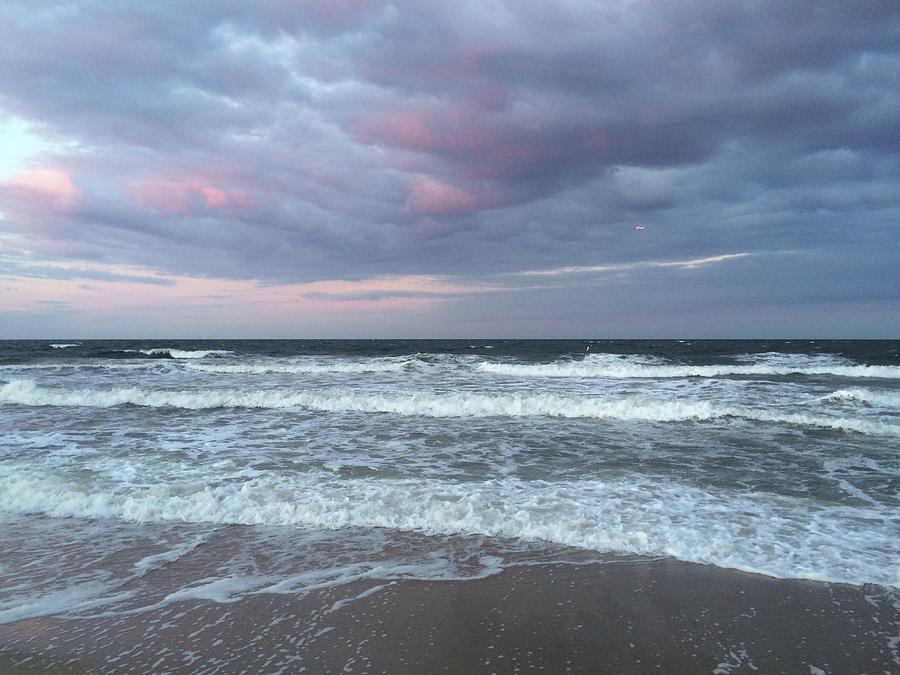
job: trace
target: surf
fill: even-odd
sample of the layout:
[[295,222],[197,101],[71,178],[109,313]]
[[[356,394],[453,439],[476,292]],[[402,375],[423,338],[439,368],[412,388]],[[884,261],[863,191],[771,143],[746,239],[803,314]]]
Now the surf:
[[297,407],[320,412],[344,412],[377,413],[441,418],[490,417],[545,417],[657,422],[702,422],[731,417],[768,423],[820,428],[865,434],[895,436],[900,435],[900,424],[870,420],[805,413],[786,413],[780,410],[723,405],[710,401],[661,399],[639,396],[613,397],[545,394],[486,394],[459,392],[451,394],[359,394],[347,389],[335,389],[327,393],[304,390],[248,390],[226,389],[204,390],[151,390],[138,388],[74,389],[41,386],[30,380],[16,380],[0,387],[0,403],[34,406],[106,408],[125,405],[192,410],[224,408],[277,409]]

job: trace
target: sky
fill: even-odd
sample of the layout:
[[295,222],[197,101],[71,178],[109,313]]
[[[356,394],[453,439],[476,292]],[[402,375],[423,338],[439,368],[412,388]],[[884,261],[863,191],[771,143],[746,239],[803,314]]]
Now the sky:
[[896,0],[746,0],[408,0],[229,0],[189,3],[178,0],[5,0],[0,6],[0,338],[651,337],[899,338],[900,320],[900,5]]

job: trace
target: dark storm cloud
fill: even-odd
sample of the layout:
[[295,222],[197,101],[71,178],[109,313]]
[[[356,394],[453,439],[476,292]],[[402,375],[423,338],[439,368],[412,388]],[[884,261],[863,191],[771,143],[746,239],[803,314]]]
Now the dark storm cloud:
[[[900,7],[895,0],[864,2],[545,2],[517,0],[478,3],[329,1],[271,2],[10,3],[0,8],[0,111],[22,118],[57,148],[36,160],[34,168],[53,168],[72,182],[65,195],[32,177],[0,185],[0,226],[11,238],[6,248],[111,263],[140,264],[165,273],[222,276],[271,282],[400,274],[480,275],[577,266],[698,258],[738,252],[765,254],[739,263],[759,274],[775,274],[768,264],[832,275],[862,293],[898,293],[897,281],[876,283],[866,260],[883,270],[900,263],[890,251],[900,213],[898,142],[900,130]],[[733,294],[752,296],[756,280],[749,271]],[[812,298],[824,287],[798,281],[794,293]],[[639,239],[631,228],[636,222],[647,226]]]

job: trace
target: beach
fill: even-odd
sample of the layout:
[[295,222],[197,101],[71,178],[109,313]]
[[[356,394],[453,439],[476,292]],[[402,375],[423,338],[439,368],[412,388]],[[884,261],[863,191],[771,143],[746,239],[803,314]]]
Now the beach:
[[369,580],[297,594],[260,593],[229,602],[191,599],[137,614],[75,618],[47,615],[0,626],[4,672],[139,672],[216,673],[261,672],[514,673],[518,672],[585,673],[703,672],[708,673],[895,673],[899,669],[900,613],[897,594],[884,588],[785,580],[673,560],[612,558],[603,564],[521,564],[484,578],[463,581]]

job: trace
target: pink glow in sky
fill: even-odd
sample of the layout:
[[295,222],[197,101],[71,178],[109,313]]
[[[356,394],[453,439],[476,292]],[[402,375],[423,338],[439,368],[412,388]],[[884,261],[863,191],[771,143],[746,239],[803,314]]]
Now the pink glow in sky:
[[393,276],[358,281],[332,280],[266,286],[255,280],[244,281],[216,278],[166,277],[136,267],[70,263],[49,266],[66,275],[64,279],[0,275],[0,286],[4,291],[0,304],[0,312],[39,312],[45,307],[64,307],[66,313],[85,317],[105,315],[111,312],[130,317],[143,315],[164,318],[171,307],[178,307],[180,313],[193,308],[207,316],[216,316],[223,320],[237,312],[246,320],[293,326],[335,315],[352,325],[353,318],[365,314],[380,316],[426,309],[440,303],[444,298],[494,292],[503,288],[491,286],[470,286],[423,275]]

